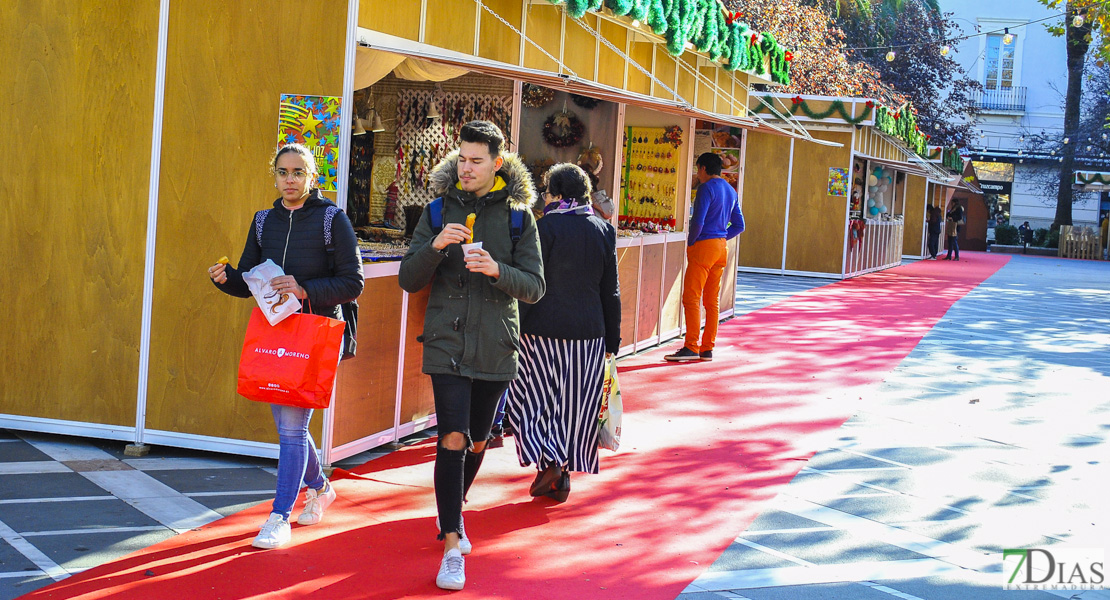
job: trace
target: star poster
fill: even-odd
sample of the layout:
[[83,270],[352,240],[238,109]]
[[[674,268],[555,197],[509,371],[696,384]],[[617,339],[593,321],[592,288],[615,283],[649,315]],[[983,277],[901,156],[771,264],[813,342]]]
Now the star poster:
[[848,184],[848,170],[841,168],[829,168],[828,191],[828,195],[843,197],[847,196]]
[[338,163],[341,97],[310,96],[289,94],[281,94],[279,110],[278,146],[289,143],[300,143],[312,150],[315,157],[320,175],[318,185],[322,191],[337,191]]

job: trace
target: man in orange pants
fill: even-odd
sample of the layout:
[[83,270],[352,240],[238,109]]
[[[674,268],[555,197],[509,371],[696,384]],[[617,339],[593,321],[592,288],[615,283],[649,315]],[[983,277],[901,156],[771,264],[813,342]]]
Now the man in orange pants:
[[[718,327],[720,286],[727,259],[726,241],[743,232],[745,226],[736,191],[730,183],[721,177],[722,159],[716,154],[709,152],[699,156],[696,162],[699,185],[694,202],[688,233],[687,268],[684,280],[683,303],[687,331],[683,348],[665,358],[668,362],[711,361]],[[706,324],[699,341],[701,310],[705,306]]]

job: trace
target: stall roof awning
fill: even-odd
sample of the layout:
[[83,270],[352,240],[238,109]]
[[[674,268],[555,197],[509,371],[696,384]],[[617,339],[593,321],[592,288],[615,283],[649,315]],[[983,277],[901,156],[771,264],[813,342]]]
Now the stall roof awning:
[[856,156],[881,165],[890,167],[910,174],[928,178],[933,176],[933,174],[916,165],[906,162],[879,158],[864,154],[857,153]]
[[1110,190],[1110,172],[1084,171],[1075,171],[1075,177],[1074,184],[1080,186],[1083,191],[1105,191]]
[[[359,27],[358,43],[365,48],[448,64],[483,74],[524,81],[615,102],[634,105],[688,117],[699,118],[743,128],[758,129],[762,124],[751,118],[708,111],[675,101],[670,101],[563,74],[504,63],[410,40]],[[781,133],[801,139],[810,139],[804,136],[768,126]]]

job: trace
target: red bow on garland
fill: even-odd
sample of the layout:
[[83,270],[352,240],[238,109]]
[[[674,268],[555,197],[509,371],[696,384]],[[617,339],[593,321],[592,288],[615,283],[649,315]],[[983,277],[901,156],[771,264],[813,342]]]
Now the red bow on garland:
[[800,96],[796,96],[792,98],[792,103],[795,105],[802,104],[804,101],[802,97]]
[[758,38],[758,34],[753,34],[751,35],[750,44],[751,46],[755,46],[757,43]]
[[868,100],[865,104],[867,108],[872,108],[874,107],[874,103],[872,101]]
[[792,52],[788,50],[784,53],[784,57],[787,62],[792,62],[794,58],[794,56]]
[[726,10],[725,15],[726,24],[730,26],[732,25],[734,21],[737,21],[741,19],[741,11],[736,11],[731,13]]

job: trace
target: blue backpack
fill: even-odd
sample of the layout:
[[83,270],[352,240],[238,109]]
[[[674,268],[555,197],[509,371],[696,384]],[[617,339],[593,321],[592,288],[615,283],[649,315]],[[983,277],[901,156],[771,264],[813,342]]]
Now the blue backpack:
[[[439,234],[443,228],[443,209],[444,211],[442,196],[433,200],[428,206],[430,221],[433,233],[433,236]],[[522,235],[524,210],[510,209],[510,234],[512,245],[512,251],[515,251],[516,246]]]

